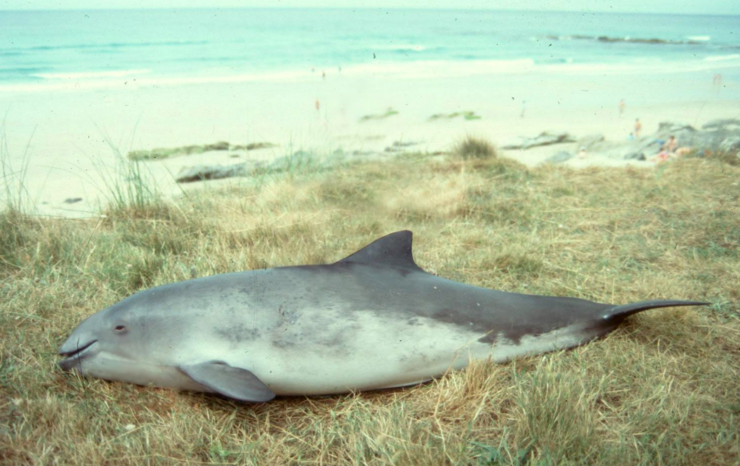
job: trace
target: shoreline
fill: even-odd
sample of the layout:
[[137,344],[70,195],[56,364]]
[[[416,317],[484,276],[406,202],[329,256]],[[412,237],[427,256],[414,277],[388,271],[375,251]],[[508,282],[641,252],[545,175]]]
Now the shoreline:
[[431,79],[461,79],[479,77],[494,77],[512,75],[540,75],[588,78],[607,74],[613,76],[656,75],[666,76],[697,73],[711,74],[725,72],[731,79],[740,76],[740,54],[728,49],[727,53],[689,61],[644,63],[640,61],[611,63],[598,62],[560,63],[540,62],[531,58],[451,60],[434,59],[403,61],[379,60],[367,63],[358,63],[341,66],[315,66],[310,69],[298,68],[282,68],[248,71],[244,70],[227,73],[212,70],[186,75],[159,73],[147,68],[120,69],[99,71],[40,73],[32,75],[36,80],[25,82],[0,82],[0,96],[12,93],[26,93],[100,91],[144,90],[150,88],[157,88],[202,85],[234,85],[256,83],[298,84],[315,82],[319,79],[357,79],[408,80]]

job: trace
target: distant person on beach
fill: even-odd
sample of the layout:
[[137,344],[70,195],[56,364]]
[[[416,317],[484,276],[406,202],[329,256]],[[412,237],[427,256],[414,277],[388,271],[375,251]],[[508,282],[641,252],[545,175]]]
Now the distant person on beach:
[[677,158],[676,152],[678,148],[678,141],[674,135],[670,135],[668,140],[663,142],[660,149],[659,153],[654,156],[651,160],[657,163],[667,162],[672,159]]
[[668,162],[671,158],[671,156],[667,151],[663,150],[650,159],[651,161],[659,164],[662,163]]
[[712,87],[713,85],[715,89],[722,87],[722,76],[720,73],[716,73],[712,79]]
[[635,137],[633,132],[629,133],[628,140],[630,141],[634,141]]
[[719,92],[722,86],[722,76],[720,73],[716,73],[713,78],[713,87],[716,92]]
[[621,99],[619,103],[619,114],[621,117],[624,112],[626,104],[625,103],[624,99]]
[[587,154],[586,149],[585,147],[581,146],[577,155],[578,157],[578,158],[582,159],[586,158]]
[[320,104],[319,99],[316,99],[315,103],[315,107],[316,111],[319,111],[320,109]]
[[522,100],[521,105],[521,109],[520,118],[524,118],[525,114],[526,106],[526,101],[524,100]]
[[635,122],[634,133],[634,137],[639,139],[642,128],[642,124],[639,119],[640,118],[636,118]]
[[671,154],[675,153],[675,152],[678,147],[678,141],[677,141],[675,136],[674,135],[670,135],[668,141],[665,142],[662,147],[662,150],[664,150]]

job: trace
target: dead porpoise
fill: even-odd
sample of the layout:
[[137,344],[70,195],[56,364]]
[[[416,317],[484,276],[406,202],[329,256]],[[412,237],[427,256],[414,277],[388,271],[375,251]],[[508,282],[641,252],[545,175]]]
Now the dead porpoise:
[[412,232],[400,231],[384,237],[334,264],[277,268],[219,275],[161,286],[138,293],[85,319],[73,332],[58,352],[67,358],[59,363],[63,370],[76,369],[82,375],[137,384],[216,393],[242,401],[265,402],[278,395],[324,395],[413,385],[436,377],[451,369],[463,369],[472,359],[505,362],[512,358],[578,346],[613,331],[627,316],[648,309],[673,306],[703,305],[707,303],[669,300],[620,305],[596,303],[582,299],[528,295],[486,289],[451,281],[425,272],[412,259]]

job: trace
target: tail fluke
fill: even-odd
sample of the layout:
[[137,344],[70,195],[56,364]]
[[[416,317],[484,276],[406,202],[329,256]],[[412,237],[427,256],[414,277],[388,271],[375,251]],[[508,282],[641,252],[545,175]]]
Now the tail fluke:
[[603,316],[604,320],[621,320],[633,314],[643,311],[651,309],[667,307],[690,306],[701,306],[711,304],[706,302],[683,301],[675,300],[654,300],[616,306],[606,309]]

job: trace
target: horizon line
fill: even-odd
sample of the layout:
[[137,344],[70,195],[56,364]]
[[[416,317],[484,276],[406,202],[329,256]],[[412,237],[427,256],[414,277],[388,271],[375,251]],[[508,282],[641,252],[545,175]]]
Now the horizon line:
[[628,14],[651,15],[700,16],[740,16],[740,12],[736,13],[704,13],[668,12],[661,11],[649,12],[618,10],[559,10],[537,9],[499,8],[471,7],[467,8],[415,7],[411,6],[399,7],[392,6],[388,7],[353,7],[331,6],[324,7],[304,6],[183,6],[181,7],[170,7],[102,8],[95,7],[87,8],[42,8],[20,9],[4,9],[0,7],[0,11],[9,12],[43,12],[106,11],[143,11],[198,10],[369,10],[425,10],[448,11],[490,11],[531,13],[529,12],[546,13],[569,13],[592,14]]

